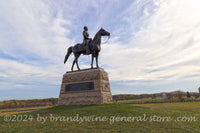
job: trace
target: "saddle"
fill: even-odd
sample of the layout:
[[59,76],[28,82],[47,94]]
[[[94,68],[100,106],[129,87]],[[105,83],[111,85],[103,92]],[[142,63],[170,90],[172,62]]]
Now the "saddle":
[[88,39],[88,40],[83,41],[81,44],[84,49],[86,49],[86,41],[90,41],[88,42],[89,44],[88,43],[89,47],[89,48],[91,52],[91,45],[92,39]]

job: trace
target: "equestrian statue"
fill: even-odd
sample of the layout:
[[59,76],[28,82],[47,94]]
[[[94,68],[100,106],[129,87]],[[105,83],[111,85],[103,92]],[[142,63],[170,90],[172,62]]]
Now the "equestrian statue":
[[81,54],[85,55],[89,55],[92,54],[91,68],[93,68],[93,61],[95,56],[96,62],[96,66],[98,69],[98,59],[99,53],[101,49],[101,36],[108,36],[108,40],[110,37],[110,33],[105,30],[102,28],[97,32],[93,39],[89,38],[88,30],[87,26],[84,26],[83,37],[83,43],[79,43],[73,46],[69,47],[66,55],[64,61],[64,65],[67,62],[68,58],[69,57],[71,53],[73,53],[75,58],[72,64],[71,70],[73,71],[74,64],[76,63],[78,70],[80,70],[78,63],[78,59]]

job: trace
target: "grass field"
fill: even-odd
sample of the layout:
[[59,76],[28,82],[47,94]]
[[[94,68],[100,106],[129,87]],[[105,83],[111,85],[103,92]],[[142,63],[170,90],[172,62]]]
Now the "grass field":
[[126,103],[138,103],[136,102],[140,103],[141,101],[141,103],[148,102],[155,102],[153,101],[158,102],[163,102],[167,99],[159,98],[154,99],[150,98],[142,98],[144,99],[140,99],[126,100],[118,100],[117,103],[123,103],[121,104]]
[[28,112],[34,110],[38,110],[48,108],[50,108],[45,106],[43,107],[31,107],[17,108],[1,109],[0,110],[0,117],[2,115],[11,114],[23,112]]
[[161,103],[147,104],[134,104],[134,106],[138,106],[145,107],[155,110],[162,110],[177,111],[181,111],[179,112],[183,111],[192,112],[198,114],[200,114],[200,102],[181,102],[179,103],[163,103],[165,104]]
[[[180,100],[176,97],[174,97],[170,99],[166,98],[154,98],[156,99],[148,98],[139,99],[127,100],[120,100],[116,101],[116,103],[125,104],[131,104],[142,103],[140,104],[145,103],[165,103],[169,102],[167,103],[174,102],[180,102]],[[184,97],[182,102],[185,101],[185,102],[189,101],[187,102],[194,101],[198,101],[199,103],[200,99],[199,98],[197,99],[193,97],[190,98]]]
[[[57,106],[36,111],[17,114],[15,115],[11,114],[11,121],[7,122],[4,119],[8,117],[4,116],[0,116],[0,132],[5,133],[9,133],[18,132],[22,133],[31,132],[40,132],[45,133],[54,132],[59,133],[63,132],[80,133],[108,133],[112,132],[133,133],[133,132],[140,133],[146,132],[159,133],[171,132],[176,133],[196,133],[200,132],[200,102],[193,102],[189,103],[179,103],[145,104],[130,105],[124,104],[116,104],[85,106]],[[41,117],[47,118],[47,121],[39,121]],[[23,121],[26,117],[27,115],[27,121]],[[31,122],[31,116],[33,116],[33,120]],[[57,116],[57,122],[55,119]],[[53,115],[53,117],[50,116]]]

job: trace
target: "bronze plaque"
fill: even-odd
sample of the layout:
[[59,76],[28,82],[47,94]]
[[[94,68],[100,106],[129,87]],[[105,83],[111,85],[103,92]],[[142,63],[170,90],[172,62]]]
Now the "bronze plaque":
[[94,88],[94,82],[85,82],[83,83],[79,83],[67,84],[65,88],[65,90],[66,92],[71,91],[78,91],[93,90]]

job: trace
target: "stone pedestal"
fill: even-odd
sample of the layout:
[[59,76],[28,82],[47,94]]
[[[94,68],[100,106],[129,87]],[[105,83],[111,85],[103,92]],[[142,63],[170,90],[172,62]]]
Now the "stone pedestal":
[[92,69],[84,70],[79,71],[69,72],[63,75],[63,78],[59,97],[58,101],[58,105],[98,105],[108,103],[112,103],[112,96],[111,94],[109,81],[107,72],[100,68],[96,69]]

